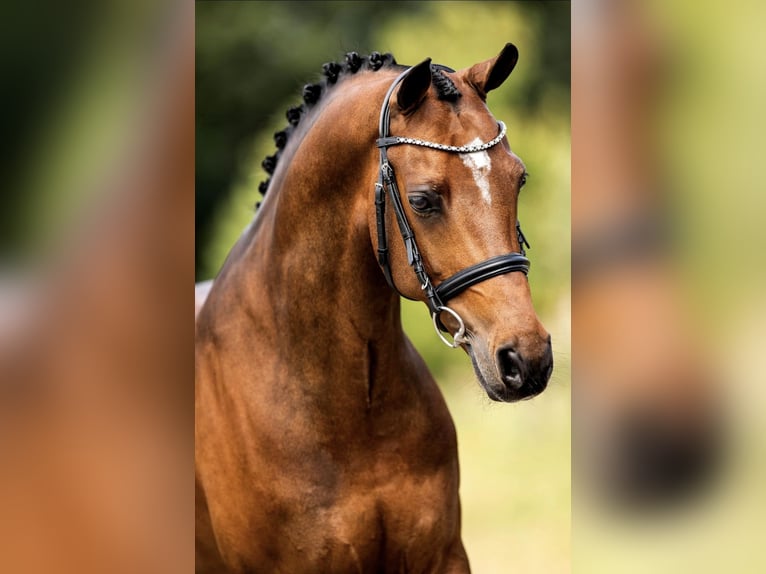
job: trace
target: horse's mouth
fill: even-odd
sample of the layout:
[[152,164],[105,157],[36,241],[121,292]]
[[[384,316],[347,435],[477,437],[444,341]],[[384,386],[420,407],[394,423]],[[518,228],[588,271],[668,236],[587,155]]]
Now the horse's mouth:
[[521,384],[506,383],[494,363],[480,358],[481,353],[477,354],[472,345],[467,342],[462,345],[471,359],[474,371],[481,386],[491,400],[499,402],[514,402],[532,398],[542,392],[546,388],[550,372],[548,368],[540,380],[529,372],[525,372]]

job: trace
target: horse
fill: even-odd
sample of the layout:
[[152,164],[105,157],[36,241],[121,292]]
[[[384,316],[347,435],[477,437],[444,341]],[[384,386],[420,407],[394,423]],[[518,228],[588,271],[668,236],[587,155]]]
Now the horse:
[[531,398],[545,389],[553,367],[551,340],[533,309],[527,275],[526,241],[517,222],[517,198],[527,176],[523,161],[511,151],[504,124],[494,119],[486,104],[487,93],[503,84],[518,62],[518,48],[508,43],[496,57],[458,71],[426,60],[412,67],[399,66],[391,54],[346,54],[344,61],[324,64],[322,82],[304,87],[302,105],[287,110],[288,128],[274,134],[278,152],[262,162],[271,178],[260,186],[265,194],[256,214],[231,251],[214,282],[201,286],[196,327],[197,572],[344,572],[465,573],[471,571],[460,533],[459,471],[455,428],[441,393],[423,361],[401,329],[400,295],[428,305],[439,338],[470,355],[478,380],[491,400],[508,402]]

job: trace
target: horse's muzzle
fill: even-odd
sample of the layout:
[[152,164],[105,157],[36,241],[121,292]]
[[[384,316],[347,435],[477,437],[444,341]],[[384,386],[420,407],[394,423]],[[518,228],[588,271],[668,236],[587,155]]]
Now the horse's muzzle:
[[536,358],[526,358],[513,347],[507,346],[500,348],[496,353],[496,366],[503,386],[488,389],[489,396],[494,400],[505,402],[511,402],[533,397],[545,390],[553,368],[553,358],[550,337],[548,337],[547,344],[542,355]]

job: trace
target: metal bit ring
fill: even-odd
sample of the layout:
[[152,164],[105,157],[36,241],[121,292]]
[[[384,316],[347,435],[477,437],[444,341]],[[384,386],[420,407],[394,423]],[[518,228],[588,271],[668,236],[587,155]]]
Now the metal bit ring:
[[[465,325],[459,314],[447,306],[439,306],[436,311],[432,313],[432,321],[437,334],[444,344],[451,348],[458,348],[463,343],[467,342],[465,335]],[[443,312],[447,312],[455,318],[459,326],[457,331],[452,336],[453,340],[449,341],[444,335],[438,324],[439,316]]]

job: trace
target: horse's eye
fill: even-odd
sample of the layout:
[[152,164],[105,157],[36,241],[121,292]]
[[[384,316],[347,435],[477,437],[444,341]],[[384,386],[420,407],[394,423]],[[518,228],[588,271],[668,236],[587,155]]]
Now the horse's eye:
[[527,181],[528,175],[528,173],[523,173],[520,179],[519,185],[519,189],[523,188]]
[[415,212],[421,214],[426,214],[440,210],[439,209],[438,200],[429,196],[429,195],[422,193],[414,193],[407,196],[410,205]]

